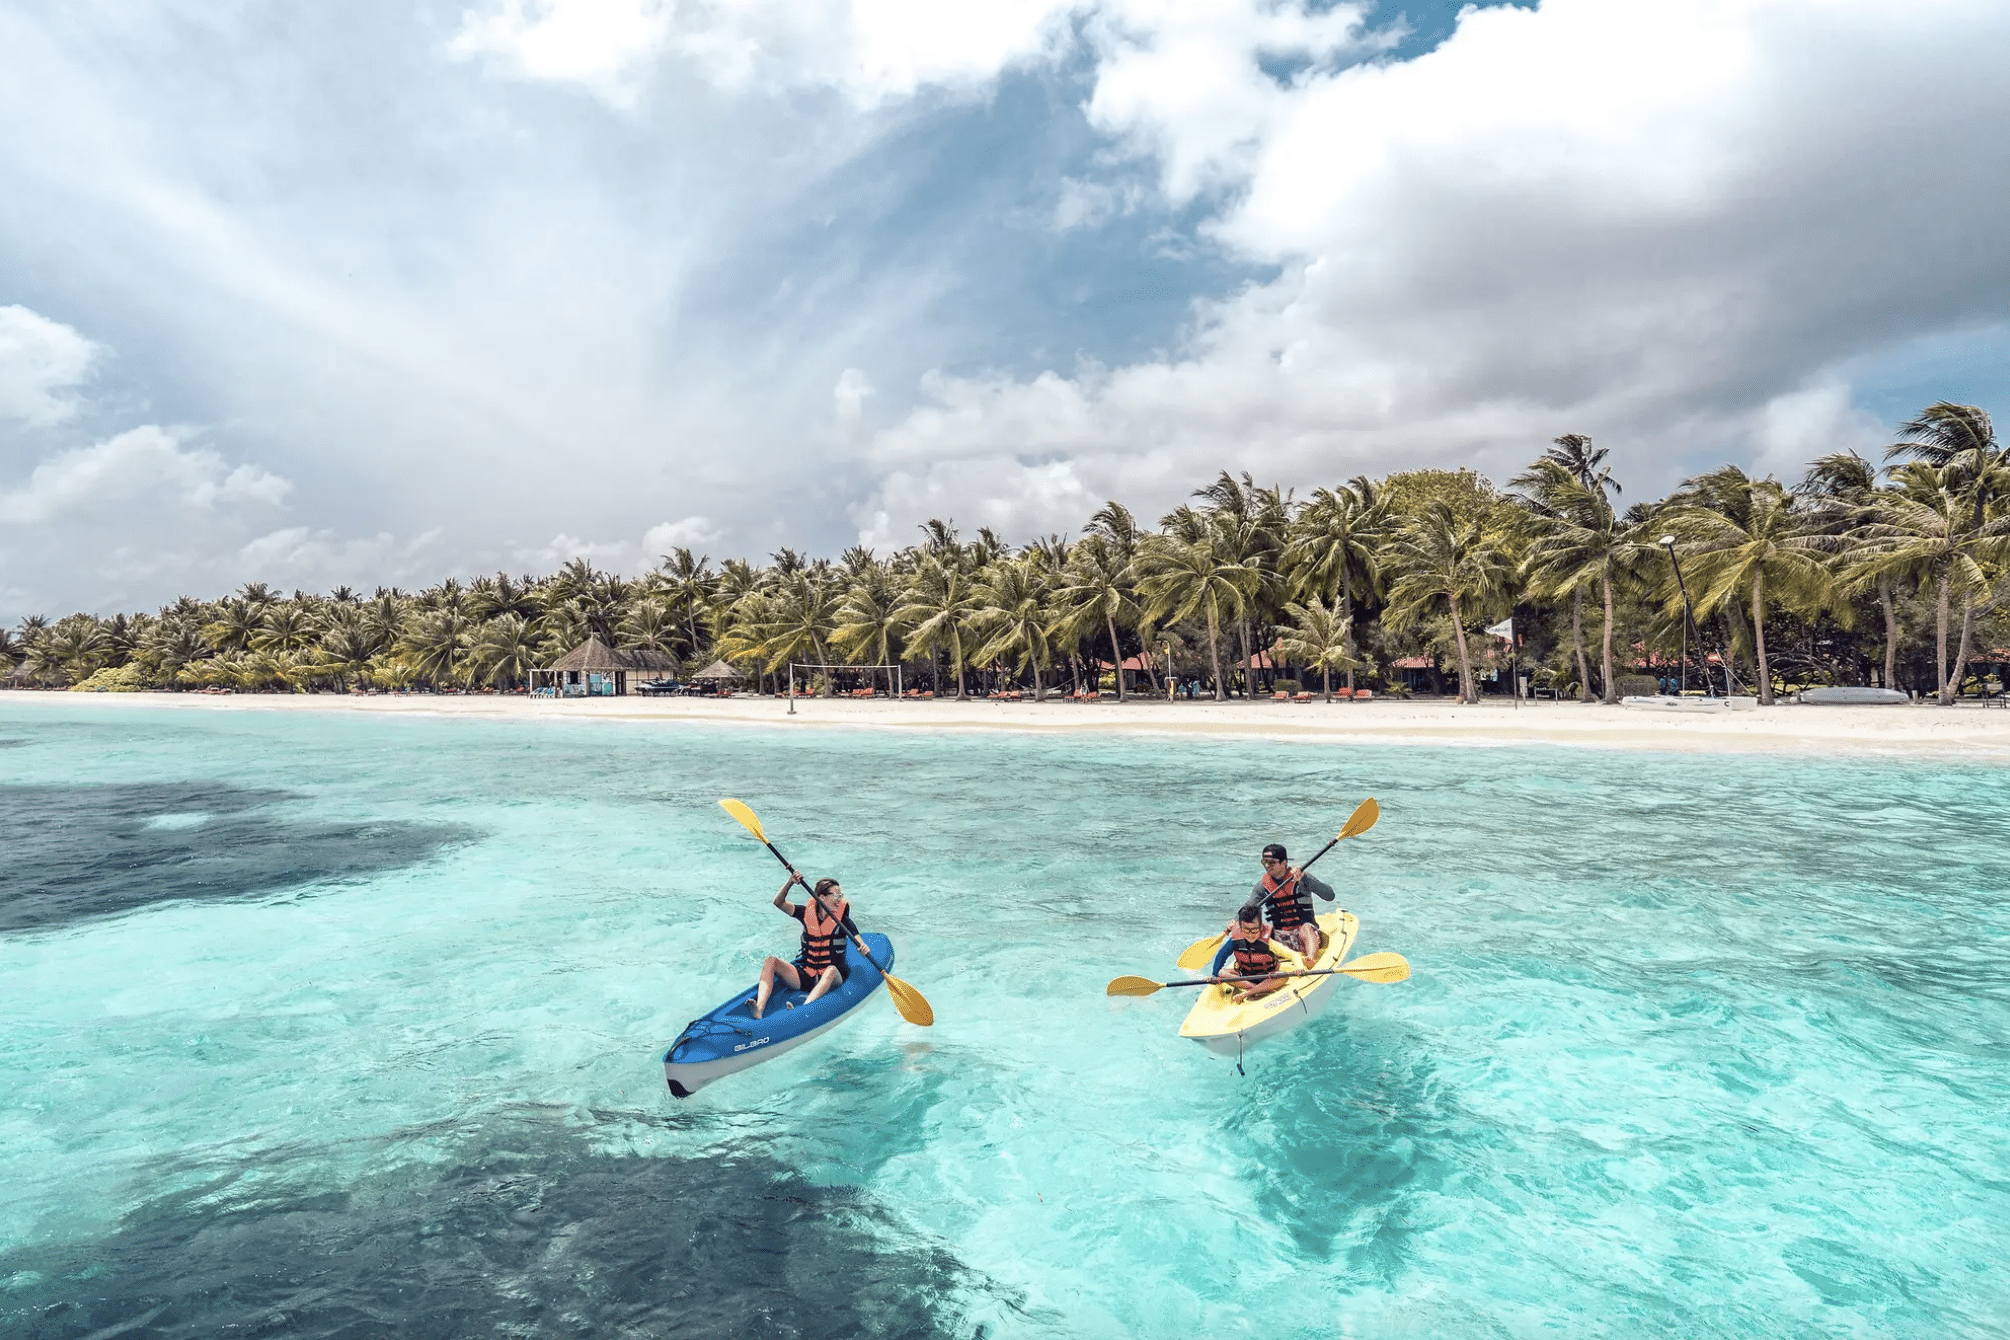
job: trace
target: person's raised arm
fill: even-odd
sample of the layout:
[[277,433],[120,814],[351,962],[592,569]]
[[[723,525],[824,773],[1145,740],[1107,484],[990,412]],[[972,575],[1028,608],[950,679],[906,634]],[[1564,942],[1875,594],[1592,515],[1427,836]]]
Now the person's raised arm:
[[791,908],[787,896],[791,888],[796,884],[802,882],[801,875],[791,872],[789,879],[785,881],[773,900],[773,905],[779,910],[789,912]]
[[1325,901],[1335,901],[1336,893],[1332,887],[1320,879],[1305,872],[1301,872],[1301,879],[1304,886],[1308,891]]

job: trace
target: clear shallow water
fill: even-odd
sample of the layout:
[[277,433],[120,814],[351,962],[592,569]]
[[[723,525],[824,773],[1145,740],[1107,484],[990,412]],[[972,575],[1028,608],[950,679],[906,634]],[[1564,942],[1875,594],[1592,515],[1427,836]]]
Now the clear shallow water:
[[[1998,1259],[2009,1235],[2010,835],[1992,770],[1963,765],[1489,750],[424,720],[0,704],[7,830],[0,852],[0,1186],[0,1334],[121,1335],[1434,1336],[1978,1336],[1998,1334],[2010,1297]],[[1117,972],[1157,974],[1233,905],[1270,838],[1308,854],[1370,793],[1385,817],[1321,866],[1364,922],[1361,950],[1401,949],[1418,974],[1400,987],[1348,984],[1321,1021],[1249,1054],[1246,1076],[1175,1035],[1184,996],[1108,1002],[1100,987]],[[915,1031],[882,1004],[812,1046],[677,1102],[664,1093],[657,1057],[677,1030],[794,940],[768,902],[780,871],[713,803],[745,797],[799,866],[842,875],[865,923],[893,935],[939,1026]]]

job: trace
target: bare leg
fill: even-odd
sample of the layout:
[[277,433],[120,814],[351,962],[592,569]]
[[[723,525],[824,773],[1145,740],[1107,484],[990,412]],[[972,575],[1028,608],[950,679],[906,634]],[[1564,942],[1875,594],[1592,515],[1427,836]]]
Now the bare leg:
[[816,984],[809,992],[805,1004],[812,1003],[842,982],[843,978],[835,966],[825,968]]
[[770,956],[764,961],[752,1012],[754,1019],[762,1018],[769,1000],[775,980],[779,976],[791,991],[800,989],[800,980],[792,963]]

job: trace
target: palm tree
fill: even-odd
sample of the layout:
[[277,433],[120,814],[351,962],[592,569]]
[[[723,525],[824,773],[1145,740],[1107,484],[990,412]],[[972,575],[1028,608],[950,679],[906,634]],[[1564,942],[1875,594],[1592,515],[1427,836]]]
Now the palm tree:
[[[1878,484],[1876,467],[1852,450],[1827,454],[1812,462],[1806,475],[1795,491],[1812,503],[1811,523],[1831,534],[1836,552],[1846,551],[1859,540],[1859,528],[1876,523],[1884,493]],[[1894,597],[1894,572],[1885,569],[1866,579],[1874,583],[1885,630],[1882,687],[1891,688],[1895,685],[1899,627]],[[1839,573],[1847,582],[1850,565],[1846,559],[1838,562]]]
[[282,602],[267,607],[258,627],[248,640],[252,649],[269,652],[295,652],[312,645],[318,639],[319,631],[307,610],[295,602]]
[[1171,533],[1145,536],[1140,545],[1135,563],[1138,591],[1148,619],[1155,623],[1204,618],[1218,703],[1228,697],[1219,646],[1222,621],[1241,617],[1255,592],[1258,574],[1249,559],[1239,556],[1222,544],[1218,530],[1189,508],[1181,508],[1166,519]]
[[1253,624],[1267,619],[1281,604],[1287,591],[1275,560],[1283,549],[1293,506],[1281,489],[1256,486],[1250,473],[1245,471],[1239,482],[1223,470],[1215,482],[1192,495],[1208,501],[1206,516],[1219,551],[1249,568],[1253,576],[1237,616],[1237,630],[1242,649],[1245,694],[1254,693],[1257,650]]
[[1141,614],[1131,583],[1130,565],[1113,541],[1102,533],[1093,533],[1072,548],[1066,568],[1058,574],[1051,595],[1056,608],[1054,634],[1076,642],[1100,625],[1109,638],[1118,701],[1127,698],[1122,667],[1124,656],[1118,634],[1119,621],[1126,627],[1136,626]]
[[1444,501],[1432,500],[1396,532],[1383,560],[1392,577],[1386,617],[1396,625],[1412,624],[1443,609],[1451,621],[1460,663],[1460,702],[1479,702],[1464,625],[1469,612],[1476,615],[1503,595],[1512,569],[1507,551],[1478,518],[1461,520]]
[[1942,401],[1935,403],[1898,428],[1899,441],[1886,448],[1886,461],[1913,459],[1938,467],[1954,466],[1969,476],[1990,464],[2000,462],[2004,454],[1996,440],[1990,416],[1980,408]]
[[1601,592],[1603,605],[1602,670],[1603,702],[1614,705],[1618,700],[1614,661],[1615,584],[1647,550],[1637,537],[1637,528],[1621,520],[1604,489],[1609,482],[1602,471],[1585,478],[1589,471],[1572,469],[1552,453],[1539,460],[1511,483],[1523,492],[1531,544],[1522,572],[1531,595],[1572,598],[1572,632],[1579,670],[1582,701],[1591,701],[1581,625],[1583,591],[1596,582]]
[[1787,604],[1809,609],[1833,603],[1836,588],[1821,554],[1826,540],[1811,526],[1798,498],[1771,477],[1754,481],[1735,465],[1688,480],[1661,521],[1683,544],[1685,551],[1699,557],[1704,589],[1696,604],[1710,611],[1744,593],[1749,597],[1760,703],[1771,704],[1774,699],[1765,634],[1768,593]]
[[453,683],[460,674],[471,628],[467,618],[455,609],[437,609],[414,614],[397,644],[397,649],[418,676],[436,685]]
[[[856,663],[890,666],[897,661],[901,625],[900,590],[885,567],[875,562],[857,571],[839,603],[830,641],[843,651]],[[891,669],[884,672],[889,698],[895,690]]]
[[1347,688],[1350,694],[1354,688],[1353,617],[1353,599],[1370,594],[1376,574],[1376,552],[1382,518],[1375,485],[1363,476],[1335,489],[1319,488],[1292,525],[1281,560],[1290,571],[1293,594],[1323,608],[1323,601],[1337,599],[1337,618],[1345,645]]
[[[217,603],[212,620],[203,629],[204,638],[221,653],[231,653],[245,650],[261,629],[263,612],[270,601],[255,603],[242,597],[227,597]],[[264,589],[258,584],[250,584],[245,590]]]
[[986,639],[974,656],[983,665],[1003,658],[1012,657],[1015,673],[1031,667],[1036,702],[1045,698],[1041,670],[1052,661],[1050,616],[1046,606],[1050,586],[1048,562],[1041,556],[1029,554],[1019,559],[997,561],[986,568],[973,593],[979,608],[971,620],[972,629]]
[[616,646],[629,650],[644,650],[673,654],[678,632],[672,615],[663,603],[651,598],[636,601],[616,627]]
[[466,664],[471,682],[487,683],[502,688],[512,688],[525,681],[544,658],[533,625],[522,614],[506,613],[486,621],[476,631],[467,651]]
[[1337,667],[1351,672],[1359,663],[1352,650],[1351,622],[1348,617],[1328,607],[1315,595],[1307,601],[1288,605],[1286,612],[1293,626],[1279,637],[1278,649],[1289,659],[1321,669],[1325,701],[1331,703],[1332,673]]
[[787,576],[768,598],[761,650],[770,671],[779,670],[797,659],[812,659],[819,664],[829,664],[833,660],[826,649],[837,620],[837,595],[833,583],[824,572],[800,567]]
[[896,616],[906,634],[909,655],[948,649],[957,681],[957,700],[966,698],[964,645],[963,636],[980,605],[974,593],[974,584],[954,556],[924,555],[920,561]]
[[[1892,473],[1897,489],[1884,491],[1876,506],[1877,521],[1863,528],[1861,556],[1847,574],[1857,580],[1896,574],[1926,574],[1936,591],[1936,672],[1940,705],[1951,705],[1960,686],[1981,594],[1991,587],[2010,541],[2010,515],[1985,509],[1978,523],[1974,495],[1977,483],[1961,460],[1940,467],[1921,460],[1896,467]],[[1964,615],[1959,649],[1951,661],[1947,642],[1954,594],[1963,595]]]

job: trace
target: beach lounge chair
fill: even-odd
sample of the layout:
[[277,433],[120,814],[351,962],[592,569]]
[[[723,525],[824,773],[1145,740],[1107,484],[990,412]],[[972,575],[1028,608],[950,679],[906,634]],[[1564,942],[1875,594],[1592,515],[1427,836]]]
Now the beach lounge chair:
[[1308,691],[1301,691],[1292,696],[1292,702],[1311,702],[1315,695]]

